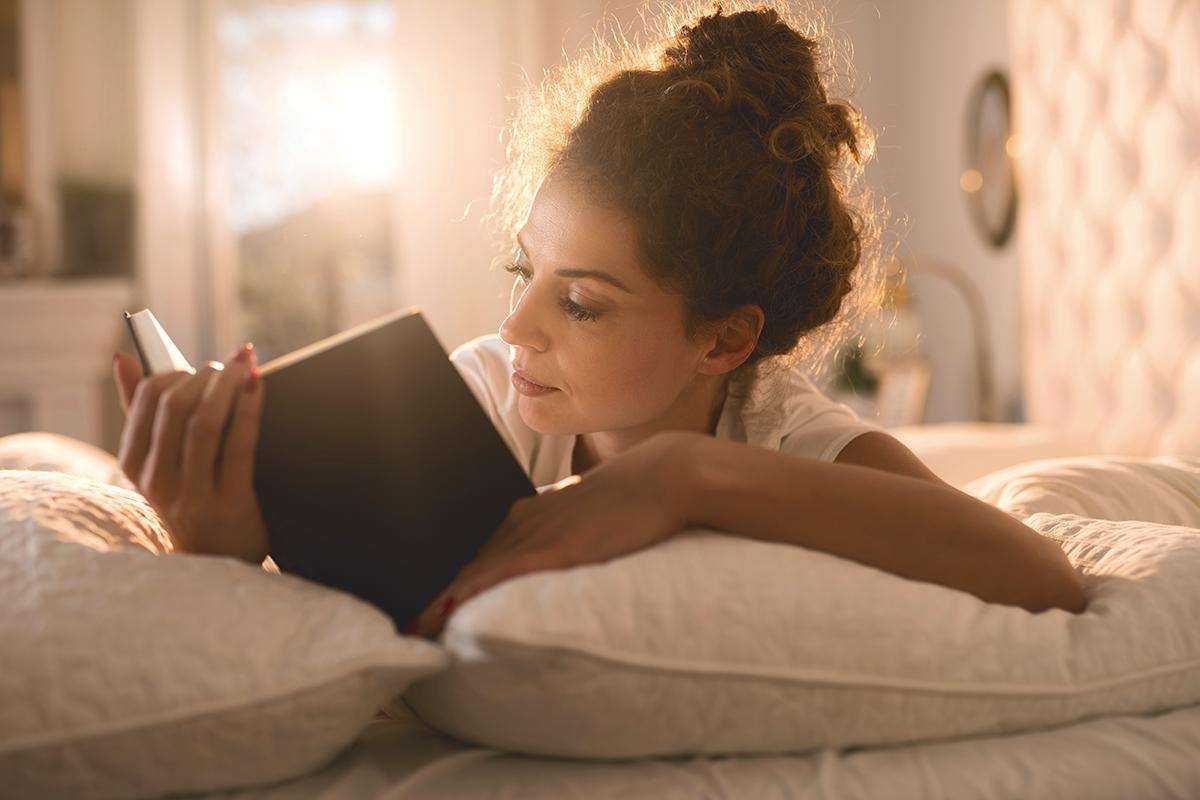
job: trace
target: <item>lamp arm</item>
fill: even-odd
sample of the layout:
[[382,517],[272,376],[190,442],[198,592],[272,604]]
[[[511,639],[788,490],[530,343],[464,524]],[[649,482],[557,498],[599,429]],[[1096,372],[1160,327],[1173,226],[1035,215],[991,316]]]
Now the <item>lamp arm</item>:
[[994,421],[999,418],[995,411],[995,394],[992,365],[992,351],[987,320],[986,305],[979,290],[960,268],[947,261],[923,258],[919,260],[900,260],[900,266],[903,273],[928,274],[938,276],[954,287],[964,299],[970,315],[976,352],[977,384],[979,395],[979,420],[986,422]]

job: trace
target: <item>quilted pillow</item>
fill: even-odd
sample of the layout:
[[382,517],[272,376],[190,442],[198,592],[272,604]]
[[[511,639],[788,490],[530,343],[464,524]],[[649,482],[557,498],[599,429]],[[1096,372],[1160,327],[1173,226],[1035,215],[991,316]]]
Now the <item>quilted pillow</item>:
[[1057,458],[1029,462],[1010,467],[972,481],[963,487],[964,492],[1020,515],[1037,512],[1066,513],[1098,519],[1123,520],[1132,519],[1200,528],[1200,458],[1162,456],[1149,458],[1121,456],[1097,456],[1089,458]]
[[49,432],[36,431],[18,433],[0,437],[0,470],[26,470],[59,472],[135,490],[134,485],[124,476],[117,460],[113,455],[93,445],[71,437]]
[[532,754],[584,758],[792,752],[814,748],[888,744],[1047,727],[1101,714],[1144,713],[1200,701],[1200,530],[1152,523],[1093,520],[1074,515],[1033,513],[1024,522],[1060,544],[1082,575],[1090,606],[1079,616],[1055,609],[1035,615],[1017,607],[989,604],[963,592],[907,579],[817,551],[699,531],[687,531],[658,546],[602,564],[521,576],[474,597],[451,617],[441,639],[453,659],[448,670],[413,684],[404,699],[427,723],[468,742]]
[[20,797],[141,797],[210,790],[283,780],[319,767],[352,741],[385,701],[400,694],[412,680],[443,669],[447,659],[437,647],[418,638],[396,636],[390,617],[353,597],[291,576],[273,574],[230,558],[158,553],[170,544],[157,516],[138,493],[63,473],[0,470],[0,731],[0,795]]

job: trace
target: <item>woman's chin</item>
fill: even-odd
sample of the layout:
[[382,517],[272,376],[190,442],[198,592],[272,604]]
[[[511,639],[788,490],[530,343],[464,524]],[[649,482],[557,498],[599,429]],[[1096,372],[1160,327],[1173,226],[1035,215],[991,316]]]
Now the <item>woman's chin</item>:
[[577,432],[577,427],[572,425],[560,414],[553,413],[545,407],[546,398],[537,398],[521,397],[518,402],[518,411],[523,422],[532,430],[543,435],[556,435],[573,434]]

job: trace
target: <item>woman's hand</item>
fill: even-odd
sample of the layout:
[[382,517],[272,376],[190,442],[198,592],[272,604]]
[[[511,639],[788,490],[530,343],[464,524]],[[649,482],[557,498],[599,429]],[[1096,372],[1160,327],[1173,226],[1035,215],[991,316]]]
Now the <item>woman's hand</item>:
[[162,518],[178,552],[233,556],[257,565],[268,555],[267,531],[253,487],[254,462],[264,391],[254,360],[253,347],[249,343],[236,352],[227,366],[214,361],[193,372],[182,371],[145,377],[137,360],[121,353],[114,357],[114,374],[126,420],[121,436],[118,460],[122,470]]
[[691,434],[667,432],[652,437],[581,475],[572,475],[538,495],[520,499],[511,506],[503,522],[475,558],[421,614],[410,632],[436,639],[451,612],[472,597],[505,580],[534,571],[557,569],[604,561],[651,546],[673,535],[686,525],[686,501],[680,476],[685,443]]

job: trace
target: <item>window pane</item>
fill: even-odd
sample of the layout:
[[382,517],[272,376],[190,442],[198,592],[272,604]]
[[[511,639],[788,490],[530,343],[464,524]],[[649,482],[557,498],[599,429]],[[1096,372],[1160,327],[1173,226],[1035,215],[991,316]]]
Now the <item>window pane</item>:
[[255,342],[262,362],[390,309],[391,302],[392,252],[390,221],[397,165],[396,87],[394,73],[395,14],[391,0],[240,0],[224,4],[217,21],[223,160],[227,168],[225,222],[237,242],[238,280],[245,338]]

